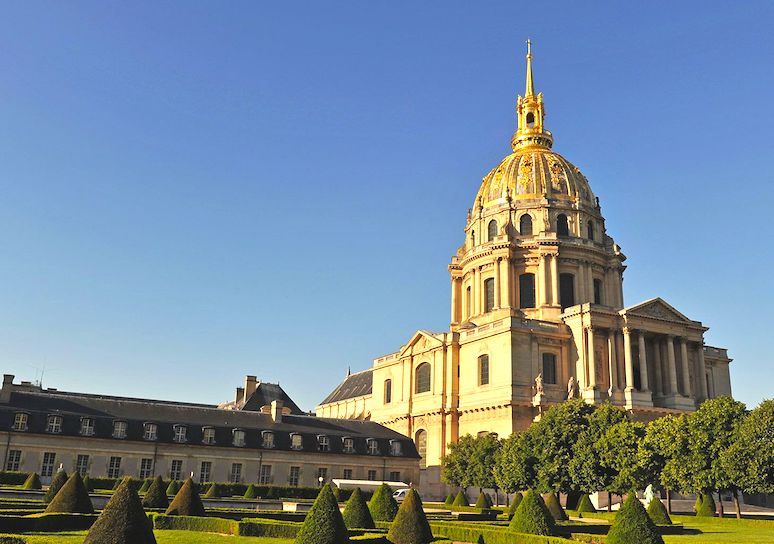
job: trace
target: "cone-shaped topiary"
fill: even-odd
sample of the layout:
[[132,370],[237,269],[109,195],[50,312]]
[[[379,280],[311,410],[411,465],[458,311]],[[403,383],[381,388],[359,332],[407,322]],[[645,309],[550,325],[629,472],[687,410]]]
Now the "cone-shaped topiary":
[[92,514],[94,511],[88,492],[78,471],[75,471],[68,479],[48,505],[45,512],[50,513],[71,513]]
[[360,488],[356,488],[351,495],[343,511],[343,518],[347,529],[362,528],[372,529],[376,527]]
[[556,521],[566,521],[568,518],[557,497],[556,493],[550,492],[543,496],[545,504],[549,511]]
[[331,484],[331,490],[337,502],[341,502],[341,493],[339,487],[333,484]]
[[171,480],[166,490],[166,492],[168,496],[172,496],[176,495],[179,490],[181,486],[179,481],[175,480]]
[[702,500],[696,512],[696,517],[714,517],[716,510],[716,505],[712,493],[702,494]]
[[249,484],[244,493],[243,498],[249,499],[253,499],[257,498],[257,491],[255,485],[251,483],[252,484]]
[[596,510],[587,494],[583,494],[578,501],[577,508],[578,513],[595,513]]
[[205,510],[198,493],[196,486],[189,477],[182,485],[167,509],[165,513],[169,515],[200,516],[205,516]]
[[389,530],[387,538],[392,544],[427,544],[433,541],[433,536],[422,506],[422,502],[415,489],[410,489],[407,493]]
[[147,492],[153,480],[149,478],[148,478],[144,480],[141,486],[138,491],[138,493],[143,493]]
[[485,509],[489,508],[489,503],[487,499],[487,497],[485,493],[481,493],[478,497],[475,504],[475,508]]
[[663,544],[663,540],[645,509],[633,491],[627,497],[614,519],[606,539],[606,544]]
[[67,473],[63,470],[59,470],[54,476],[49,487],[47,491],[44,495],[43,502],[50,503],[61,488],[67,481],[68,477]]
[[453,504],[453,506],[469,506],[469,502],[467,497],[463,490],[460,490],[455,497]]
[[653,497],[647,507],[647,512],[654,524],[659,525],[671,525],[672,523],[671,519],[661,500],[657,497]]
[[128,480],[124,481],[115,492],[87,534],[84,544],[156,544],[151,522],[144,512],[138,495]]
[[554,519],[544,503],[542,497],[537,493],[530,489],[524,495],[522,500],[515,512],[509,526],[510,529],[516,532],[549,536],[555,533],[556,524]]
[[42,489],[42,485],[39,476],[36,472],[34,472],[29,474],[22,487],[22,489],[27,490],[38,490]]
[[208,489],[204,496],[206,498],[220,498],[222,494],[219,484],[213,482]]
[[297,534],[295,544],[347,544],[349,540],[348,531],[346,527],[330,484],[325,484],[321,489],[301,528]]
[[450,506],[453,504],[455,498],[453,494],[449,493],[446,498],[444,502],[445,505]]
[[386,484],[382,484],[374,493],[368,505],[371,514],[374,521],[393,521],[398,510],[398,505],[396,501],[393,497],[391,488]]
[[521,492],[516,492],[514,496],[508,512],[508,521],[512,520],[516,510],[523,499],[523,496]]
[[94,490],[93,484],[90,479],[90,478],[87,474],[83,479],[83,481],[84,485],[89,492],[93,492]]
[[157,476],[150,485],[142,500],[142,505],[146,508],[161,508],[166,509],[169,505],[169,501],[166,492],[166,487],[161,476]]

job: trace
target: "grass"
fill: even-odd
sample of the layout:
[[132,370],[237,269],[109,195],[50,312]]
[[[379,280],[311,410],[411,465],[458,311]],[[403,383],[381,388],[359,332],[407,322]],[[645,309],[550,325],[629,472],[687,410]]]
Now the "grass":
[[666,544],[694,543],[701,544],[735,544],[739,543],[752,544],[774,544],[774,520],[753,520],[729,518],[699,518],[692,516],[671,516],[674,522],[683,524],[686,531],[695,530],[697,534],[671,535],[663,536]]
[[[222,543],[253,544],[293,544],[293,539],[287,539],[260,537],[243,537],[191,531],[158,531],[154,531],[158,544],[218,544]],[[23,535],[29,544],[82,544],[87,532],[42,533],[31,533]]]

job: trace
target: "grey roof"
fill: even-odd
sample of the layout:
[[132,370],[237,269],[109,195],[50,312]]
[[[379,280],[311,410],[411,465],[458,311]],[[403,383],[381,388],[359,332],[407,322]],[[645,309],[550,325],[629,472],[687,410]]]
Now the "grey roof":
[[361,396],[372,394],[372,369],[368,369],[363,371],[348,375],[320,404],[327,404]]
[[241,410],[254,411],[260,411],[261,407],[269,405],[275,400],[279,400],[283,402],[283,406],[290,409],[291,414],[305,414],[278,384],[258,382],[255,390],[242,407]]

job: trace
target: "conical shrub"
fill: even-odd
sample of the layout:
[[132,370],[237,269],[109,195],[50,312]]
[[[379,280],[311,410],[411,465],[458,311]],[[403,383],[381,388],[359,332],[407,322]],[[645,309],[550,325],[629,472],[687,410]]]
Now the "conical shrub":
[[646,511],[655,525],[671,525],[672,523],[671,519],[665,507],[660,499],[656,497],[653,497],[648,505]]
[[356,488],[352,493],[343,511],[343,517],[345,524],[348,529],[363,528],[371,529],[375,528],[375,524],[362,493],[360,488]]
[[469,502],[467,497],[463,490],[460,490],[455,497],[453,504],[453,506],[469,506]]
[[712,493],[703,494],[701,503],[696,513],[696,517],[714,517],[716,512],[716,505]]
[[382,484],[374,493],[371,500],[368,504],[369,510],[374,521],[393,521],[398,510],[398,505],[396,501],[393,497],[391,488],[386,484]]
[[334,495],[329,484],[325,484],[321,489],[301,528],[297,534],[295,544],[347,544],[349,540],[348,531],[343,519]]
[[444,502],[445,505],[450,506],[453,504],[455,498],[453,494],[449,493],[446,497],[445,501]]
[[175,480],[171,480],[166,490],[167,495],[170,496],[175,496],[179,490],[181,486],[179,481]]
[[147,492],[153,480],[149,478],[148,478],[144,480],[141,486],[138,491],[138,493],[143,493]]
[[341,492],[339,487],[333,484],[331,484],[331,490],[337,502],[341,502]]
[[583,494],[578,501],[577,507],[577,511],[581,513],[595,513],[596,510],[587,494]]
[[157,476],[152,482],[148,488],[142,500],[142,504],[145,508],[166,509],[169,505],[169,501],[166,492],[166,487],[161,476]]
[[511,503],[510,507],[508,511],[508,521],[512,520],[516,510],[523,499],[523,496],[521,492],[516,492]]
[[205,510],[195,485],[190,477],[182,485],[167,509],[165,513],[169,515],[198,516],[205,516]]
[[138,495],[131,485],[129,481],[124,481],[115,492],[87,534],[84,544],[156,544],[151,522],[144,511]]
[[557,495],[553,492],[549,492],[543,496],[545,504],[549,511],[556,521],[566,521],[568,518],[558,499]]
[[213,482],[209,487],[207,491],[204,496],[206,498],[220,498],[222,495],[222,491],[220,485],[217,483]]
[[556,522],[544,503],[542,497],[537,493],[530,489],[525,493],[521,502],[517,508],[508,528],[516,532],[549,536],[554,534],[556,529]]
[[433,536],[422,506],[422,502],[415,489],[410,489],[407,493],[387,534],[387,539],[394,544],[427,544],[433,541]]
[[253,483],[249,484],[244,493],[243,498],[248,499],[253,499],[257,498],[257,492],[256,487]]
[[62,469],[55,474],[47,491],[44,495],[43,502],[50,503],[58,492],[67,481],[68,477],[67,473]]
[[698,512],[701,506],[701,504],[703,500],[703,494],[699,493],[694,504],[694,513]]
[[487,500],[487,497],[485,493],[481,493],[478,497],[475,504],[475,508],[485,509],[489,508],[489,504]]
[[613,522],[607,536],[606,544],[663,544],[663,540],[645,509],[633,491],[628,496],[614,518]]
[[28,490],[38,490],[42,489],[42,485],[39,476],[36,472],[32,472],[26,479],[21,489]]
[[48,505],[45,512],[50,513],[72,513],[91,514],[95,512],[87,490],[83,483],[80,473],[75,471],[68,479]]
[[93,492],[94,490],[93,484],[90,479],[90,478],[87,474],[83,479],[83,481],[84,485],[89,492]]

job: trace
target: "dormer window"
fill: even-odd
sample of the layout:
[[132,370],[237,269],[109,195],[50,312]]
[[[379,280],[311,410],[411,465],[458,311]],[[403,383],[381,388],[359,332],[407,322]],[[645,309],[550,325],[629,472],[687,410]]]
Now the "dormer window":
[[184,425],[173,425],[173,442],[183,443],[187,442],[187,427]]
[[272,431],[262,431],[262,447],[270,449],[275,447],[274,434]]
[[398,456],[402,455],[402,444],[397,440],[391,440],[390,443],[390,454],[394,456]]
[[215,429],[212,427],[203,427],[202,431],[203,435],[202,442],[208,445],[215,445]]
[[328,452],[330,449],[330,441],[328,436],[324,435],[318,435],[318,450],[321,452]]
[[379,449],[377,440],[372,438],[368,438],[366,442],[367,442],[367,451],[369,455],[378,455],[379,453]]
[[46,432],[56,434],[61,433],[62,420],[62,416],[54,415],[49,415],[47,421],[47,425]]
[[113,425],[113,437],[120,439],[126,438],[127,434],[127,421],[115,421]]
[[234,446],[239,447],[244,447],[246,442],[246,434],[244,430],[238,429],[233,429],[233,438],[232,442]]
[[80,434],[83,436],[94,436],[94,420],[91,418],[81,418],[81,423]]
[[13,428],[14,431],[27,431],[28,427],[28,414],[19,412],[15,414]]
[[153,441],[157,440],[158,428],[157,424],[153,423],[144,423],[144,431],[143,436],[144,440]]
[[344,453],[353,453],[355,452],[354,443],[354,439],[349,437],[344,437],[346,438],[343,438],[342,448]]
[[303,440],[302,435],[294,432],[291,436],[291,449],[295,450],[299,450],[303,449]]

